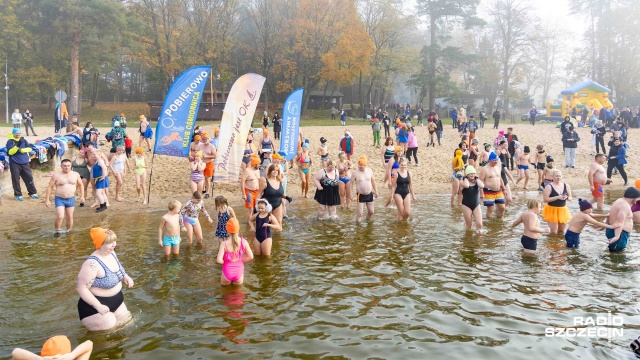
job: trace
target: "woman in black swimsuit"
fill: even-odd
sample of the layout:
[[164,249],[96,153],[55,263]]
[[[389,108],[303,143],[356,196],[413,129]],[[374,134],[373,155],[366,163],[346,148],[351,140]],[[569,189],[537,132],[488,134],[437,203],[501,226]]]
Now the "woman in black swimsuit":
[[266,178],[261,178],[259,192],[262,195],[259,197],[266,199],[272,207],[272,213],[277,219],[279,224],[282,224],[283,212],[282,199],[284,195],[284,189],[282,179],[281,169],[279,165],[273,163],[268,166],[266,174]]
[[[391,192],[393,200],[395,201],[398,212],[398,220],[407,220],[410,215],[411,209],[411,201],[417,201],[414,195],[410,174],[407,169],[407,160],[403,156],[399,161],[399,168],[397,174],[392,179],[392,185]],[[387,206],[390,204],[391,198],[387,202]]]
[[326,218],[331,219],[337,219],[337,206],[341,204],[339,189],[339,175],[333,160],[329,160],[325,169],[320,169],[314,178],[314,182],[317,189],[314,198],[319,203],[318,212],[318,219],[321,220]]
[[484,186],[483,182],[479,180],[475,168],[470,165],[465,168],[465,176],[461,182],[460,185],[462,189],[462,209],[466,227],[467,230],[471,230],[472,226],[472,220],[475,220],[476,226],[476,230],[480,230],[483,228],[482,217],[482,208],[479,206],[480,202],[480,191]]

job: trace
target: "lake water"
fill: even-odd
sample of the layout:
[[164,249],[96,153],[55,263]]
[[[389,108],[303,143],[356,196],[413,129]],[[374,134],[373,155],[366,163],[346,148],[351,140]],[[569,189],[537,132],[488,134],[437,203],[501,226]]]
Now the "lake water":
[[[79,210],[75,232],[59,238],[52,238],[51,224],[32,219],[2,225],[0,251],[0,357],[7,357],[15,346],[38,351],[46,337],[64,333],[75,343],[89,339],[94,342],[94,359],[206,359],[222,356],[241,359],[283,358],[460,359],[516,359],[559,358],[608,359],[633,358],[627,344],[640,334],[640,316],[637,309],[640,255],[635,233],[625,253],[610,255],[606,250],[604,234],[586,227],[579,250],[565,249],[563,237],[543,237],[536,257],[523,256],[519,239],[523,229],[510,230],[506,227],[524,207],[523,192],[505,218],[486,221],[486,233],[465,232],[460,209],[448,206],[448,196],[420,196],[409,223],[397,223],[395,210],[378,207],[374,223],[359,226],[354,223],[354,210],[340,213],[342,218],[335,222],[316,222],[314,202],[297,200],[288,209],[292,217],[281,236],[275,235],[272,259],[259,258],[247,264],[244,287],[220,287],[220,266],[214,262],[217,250],[211,227],[203,248],[181,249],[182,258],[165,264],[157,243],[157,228],[162,211],[120,213],[105,213],[105,223],[119,235],[117,254],[135,282],[135,288],[124,290],[126,303],[135,319],[121,330],[107,333],[88,333],[80,324],[76,309],[75,278],[83,260],[93,251],[88,231],[96,217]],[[572,327],[574,317],[605,316],[609,312],[624,319],[624,336],[608,338],[553,338],[544,336],[546,327]],[[235,205],[241,221],[245,219],[244,209]],[[572,212],[577,208],[577,197],[570,205]]]

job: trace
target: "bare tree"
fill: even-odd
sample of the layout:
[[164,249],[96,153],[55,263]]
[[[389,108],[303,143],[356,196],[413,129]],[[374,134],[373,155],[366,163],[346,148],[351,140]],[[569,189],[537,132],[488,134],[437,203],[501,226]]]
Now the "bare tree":
[[502,89],[504,105],[504,110],[508,115],[512,78],[517,69],[523,65],[528,57],[532,55],[529,51],[532,51],[531,46],[531,35],[535,32],[532,26],[533,20],[530,15],[534,11],[525,0],[497,0],[490,9],[490,14],[493,19],[492,26],[500,43],[500,53],[502,69]]

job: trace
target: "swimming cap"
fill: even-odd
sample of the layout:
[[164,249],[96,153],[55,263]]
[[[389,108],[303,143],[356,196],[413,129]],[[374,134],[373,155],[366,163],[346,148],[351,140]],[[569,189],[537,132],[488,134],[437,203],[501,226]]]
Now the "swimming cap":
[[114,123],[114,127],[119,127],[120,126],[120,122],[119,121],[115,121]]
[[235,218],[230,218],[227,223],[226,226],[226,231],[230,234],[237,234],[239,231],[239,223],[237,219]]
[[474,138],[474,140],[473,138],[471,142],[472,144],[479,143],[479,140],[477,138]]
[[145,115],[141,115],[140,114],[139,119],[141,119],[141,120],[146,118]]
[[90,236],[97,250],[98,249],[102,246],[102,245],[109,235],[110,231],[106,229],[98,227],[94,228],[90,228]]
[[635,182],[635,184],[636,188],[640,189],[640,179],[636,179]]
[[400,146],[396,146],[394,150],[395,154],[396,153],[402,152],[402,148]]
[[325,142],[326,144],[327,140],[325,137],[321,137],[320,140],[320,142],[324,144]]
[[491,153],[490,151],[489,157],[489,161],[494,161],[498,160],[498,157],[496,153],[492,151]]
[[486,150],[487,147],[491,147],[491,144],[487,143],[484,143],[484,147]]
[[214,135],[219,134],[220,130],[217,126],[215,129],[214,127]]
[[580,209],[580,211],[584,211],[592,208],[592,204],[589,201],[579,198],[578,201]]
[[198,157],[202,159],[203,156],[202,151],[198,151],[195,153],[195,157]]
[[194,138],[194,140],[198,140],[197,141],[201,140],[201,136],[199,135],[195,135]]
[[276,160],[280,160],[284,159],[280,154],[276,153],[272,154],[272,159]]
[[465,168],[465,175],[473,174],[477,174],[476,170],[473,166],[469,165]]
[[135,153],[138,154],[143,154],[143,149],[141,147],[137,147],[139,148],[136,148]]
[[635,187],[629,187],[625,190],[624,194],[624,198],[635,199],[640,198],[640,190]]
[[554,162],[554,158],[553,160],[552,156],[548,156],[547,155],[546,160],[547,163]]
[[255,155],[251,155],[250,166],[252,166],[259,165],[261,162],[261,160],[259,156]]
[[21,133],[21,130],[18,128],[13,128],[12,130],[12,134]]
[[499,134],[504,135],[505,131],[504,133],[504,130],[500,130],[499,133]]
[[202,139],[209,139],[209,134],[205,132],[201,132],[201,134],[200,134]]
[[358,161],[358,164],[365,166],[367,166],[368,160],[367,162],[367,157],[363,155],[363,156],[360,157]]
[[71,345],[69,340],[66,336],[62,335],[58,335],[50,338],[45,342],[42,348],[41,353],[41,357],[49,356],[62,355],[67,354],[71,352]]
[[301,145],[301,146],[308,149],[309,147],[310,149],[310,146],[308,142],[306,142]]

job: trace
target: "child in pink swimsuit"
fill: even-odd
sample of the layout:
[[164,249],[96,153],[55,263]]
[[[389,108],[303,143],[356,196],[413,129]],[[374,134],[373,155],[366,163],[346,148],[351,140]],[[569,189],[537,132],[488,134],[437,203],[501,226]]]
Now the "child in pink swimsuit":
[[244,263],[253,259],[253,254],[250,246],[246,240],[238,236],[239,230],[239,221],[235,218],[230,218],[226,225],[226,230],[229,235],[220,245],[217,259],[217,263],[222,264],[221,285],[239,284],[243,284],[244,267]]

